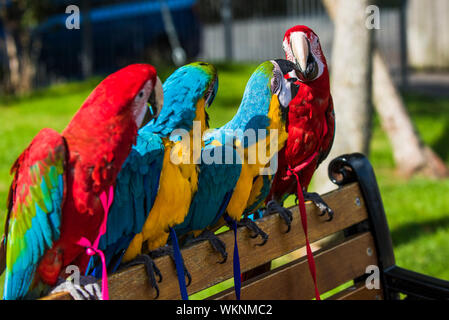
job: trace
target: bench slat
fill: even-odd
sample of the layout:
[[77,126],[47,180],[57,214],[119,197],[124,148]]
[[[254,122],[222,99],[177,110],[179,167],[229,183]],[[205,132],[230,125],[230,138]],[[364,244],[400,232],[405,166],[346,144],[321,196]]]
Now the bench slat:
[[354,286],[352,286],[328,298],[328,300],[382,300],[383,298],[382,289],[367,289],[364,283],[359,283]]
[[[271,237],[263,247],[256,246],[260,239],[249,239],[250,232],[244,228],[238,231],[238,241],[242,273],[305,246],[305,240],[297,207],[292,208],[293,216],[293,221],[290,233],[284,234],[286,227],[277,214],[261,219],[256,223]],[[318,217],[319,210],[311,203],[307,203],[309,239],[313,242],[367,219],[367,213],[358,184],[354,183],[341,188],[322,197],[335,212],[334,219],[330,222],[326,222],[324,217]],[[212,249],[209,243],[203,242],[182,250],[185,263],[192,276],[192,284],[187,288],[190,295],[232,277],[233,273],[232,268],[233,233],[229,231],[218,236],[225,242],[229,255],[229,260],[223,264],[216,263],[222,258]],[[109,276],[109,293],[111,299],[153,299],[155,292],[149,285],[143,266],[135,266]],[[163,274],[163,282],[159,284],[160,290],[160,299],[180,299],[180,294],[174,264],[169,257],[163,257],[156,260],[157,265]],[[59,299],[66,298],[67,294],[59,294],[47,297],[45,299]],[[325,273],[324,269],[321,273]]]
[[[315,260],[317,271],[318,290],[323,293],[333,289],[364,274],[368,265],[376,265],[377,261],[373,239],[370,233],[363,233],[331,248],[319,253],[315,256]],[[242,286],[241,298],[247,300],[257,299],[260,300],[302,300],[314,298],[314,285],[309,271],[307,259],[301,258],[284,266],[261,275],[255,279],[250,280],[248,284]],[[232,288],[223,295],[221,294],[216,295],[213,299],[225,299],[223,300],[235,299],[235,295]],[[366,252],[368,248],[371,248],[370,255]]]

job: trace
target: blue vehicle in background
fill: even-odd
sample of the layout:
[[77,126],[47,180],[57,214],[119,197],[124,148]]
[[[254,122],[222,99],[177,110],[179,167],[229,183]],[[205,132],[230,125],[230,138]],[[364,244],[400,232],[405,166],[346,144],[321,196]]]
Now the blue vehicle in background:
[[[185,53],[187,59],[194,59],[200,51],[201,26],[194,8],[197,0],[155,0],[123,2],[112,4],[95,5],[97,1],[93,0],[89,11],[90,29],[90,50],[93,74],[104,74],[112,72],[130,63],[142,62],[155,63],[163,61],[171,62],[172,48],[167,30],[167,22],[163,17],[163,7],[168,8],[171,16],[172,26],[179,44]],[[83,13],[81,13],[81,20],[80,29],[67,29],[66,21],[70,14],[62,13],[51,16],[45,21],[36,27],[33,33],[33,38],[37,39],[41,46],[38,62],[37,82],[42,85],[59,79],[78,78],[83,76],[82,66],[83,46]],[[59,0],[63,5],[76,4],[80,1],[70,1]]]

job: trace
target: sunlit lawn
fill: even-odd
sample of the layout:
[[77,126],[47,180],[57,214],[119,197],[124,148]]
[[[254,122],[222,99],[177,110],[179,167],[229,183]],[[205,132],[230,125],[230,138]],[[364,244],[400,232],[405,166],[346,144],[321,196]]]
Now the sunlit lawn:
[[[393,169],[394,164],[390,145],[386,136],[381,129],[376,118],[370,157],[376,172],[393,240],[397,264],[413,270],[449,280],[449,180],[436,181],[422,177],[417,177],[407,181],[396,176]],[[39,130],[45,127],[50,127],[60,131],[64,128],[80,105],[100,79],[96,78],[85,82],[56,85],[32,94],[28,97],[0,103],[0,222],[4,219],[7,193],[11,179],[9,175],[10,166]],[[449,164],[449,99],[425,97],[407,94],[406,101],[416,125],[424,140]],[[256,65],[252,64],[235,65],[218,65],[219,75],[219,89],[215,102],[209,110],[212,127],[221,126],[231,118],[239,104],[246,82]],[[160,78],[165,79],[170,69],[165,70]],[[228,282],[225,286],[230,286],[233,282]]]

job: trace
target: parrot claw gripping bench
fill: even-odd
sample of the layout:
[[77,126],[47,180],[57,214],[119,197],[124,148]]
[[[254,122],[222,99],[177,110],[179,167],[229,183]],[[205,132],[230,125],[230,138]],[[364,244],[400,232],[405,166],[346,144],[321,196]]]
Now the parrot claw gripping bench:
[[[352,154],[339,157],[331,162],[328,169],[331,181],[339,186],[337,190],[322,196],[335,213],[333,221],[327,222],[325,217],[319,217],[319,211],[313,204],[307,203],[308,236],[311,243],[316,267],[317,285],[320,295],[332,290],[333,294],[322,296],[329,299],[358,300],[384,299],[388,300],[404,298],[411,299],[449,299],[449,282],[413,272],[396,266],[390,234],[380,194],[373,169],[367,158],[360,154]],[[314,284],[310,273],[304,248],[305,238],[297,206],[291,208],[293,219],[290,233],[285,233],[285,225],[277,213],[257,220],[258,226],[270,235],[265,246],[256,246],[258,239],[251,239],[249,231],[244,228],[239,228],[237,235],[242,273],[253,269],[272,261],[271,270],[248,279],[241,284],[241,299],[275,300],[280,299],[311,299],[315,297]],[[232,277],[233,273],[232,258],[223,264],[219,264],[220,256],[213,250],[208,242],[202,242],[182,250],[186,266],[192,277],[192,284],[187,288],[189,295],[201,291]],[[111,299],[153,299],[156,291],[150,286],[143,266],[135,266],[109,276],[109,290]],[[160,292],[160,299],[180,299],[180,294],[174,265],[169,257],[163,257],[155,260],[165,279],[159,284]],[[234,235],[231,230],[218,235],[225,243],[228,251],[233,251]],[[207,299],[235,299],[234,287],[215,294]],[[69,294],[59,293],[43,299],[70,299]],[[288,254],[291,261],[278,267],[283,256]],[[343,288],[339,291],[332,289]]]

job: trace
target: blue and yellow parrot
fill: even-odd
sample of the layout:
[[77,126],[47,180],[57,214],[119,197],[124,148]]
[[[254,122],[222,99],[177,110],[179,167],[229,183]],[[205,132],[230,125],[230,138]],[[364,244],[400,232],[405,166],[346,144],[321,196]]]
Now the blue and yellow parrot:
[[[258,177],[269,178],[269,173],[274,174],[276,167],[276,156],[278,151],[283,148],[288,136],[286,122],[290,100],[294,97],[298,89],[293,80],[296,75],[296,65],[286,60],[279,59],[265,62],[258,66],[248,82],[244,94],[241,104],[236,114],[230,122],[215,131],[206,138],[208,144],[235,146],[239,157],[242,161],[240,173],[232,194],[226,194],[229,199],[226,207],[221,214],[225,213],[232,219],[239,222],[258,234],[266,241],[268,236],[251,220],[246,217],[242,218],[257,189],[264,185],[256,183]],[[265,159],[261,159],[261,154],[265,155]],[[224,221],[220,221],[217,225],[221,225]],[[252,132],[255,134],[251,140]],[[228,173],[225,178],[230,178]],[[290,79],[286,79],[287,74]]]
[[[242,165],[239,159],[236,149],[228,145],[221,145],[217,140],[202,149],[202,161],[199,167],[198,189],[193,198],[188,214],[182,223],[173,227],[179,238],[185,236],[191,243],[203,240],[208,240],[216,251],[218,251],[223,257],[222,263],[226,262],[227,256],[225,245],[208,229],[218,223],[224,213],[231,197],[240,175]],[[194,238],[192,239],[188,238],[191,234]]]
[[[193,234],[193,242],[205,239],[209,240],[213,247],[223,255],[222,263],[226,261],[227,256],[225,244],[216,237],[212,232],[222,225],[225,219],[229,217],[235,221],[244,221],[243,225],[263,236],[266,242],[266,234],[249,219],[241,220],[253,187],[254,178],[261,174],[261,170],[270,165],[271,160],[283,146],[287,138],[286,126],[285,122],[289,103],[296,90],[294,83],[284,77],[289,73],[291,78],[295,73],[295,65],[285,60],[263,62],[255,71],[247,84],[240,107],[233,119],[223,127],[205,135],[206,146],[202,150],[200,170],[198,180],[198,189],[193,198],[188,214],[182,223],[175,226],[174,230],[178,236]],[[240,277],[238,258],[238,250],[234,250],[234,267],[235,277]],[[267,148],[271,152],[267,162],[257,158],[259,149],[263,149],[262,154],[266,155]],[[178,272],[180,287],[186,287]],[[243,139],[247,135],[253,134],[254,139]],[[273,129],[276,134],[271,135]]]
[[[114,271],[121,262],[129,265],[145,263],[152,286],[158,291],[154,271],[161,277],[159,272],[150,257],[142,254],[142,245],[146,241],[150,252],[166,244],[169,234],[169,228],[184,221],[193,197],[198,188],[198,155],[194,154],[195,148],[189,148],[186,156],[183,147],[182,133],[188,134],[187,139],[192,147],[194,131],[194,121],[198,126],[198,130],[200,145],[202,133],[208,129],[208,115],[205,108],[210,106],[215,96],[218,86],[217,72],[213,65],[201,62],[194,62],[178,69],[163,83],[164,103],[159,115],[138,131],[137,142],[123,166],[117,178],[116,195],[110,211],[106,232],[100,241],[100,247],[104,250],[110,272]],[[97,261],[91,261],[95,269],[93,274],[98,275],[99,270]],[[197,149],[201,151],[202,144]]]

